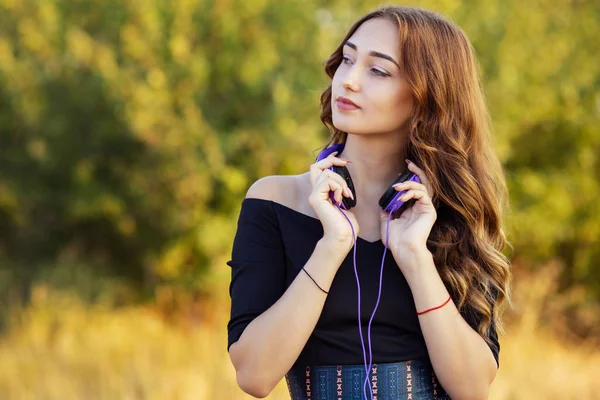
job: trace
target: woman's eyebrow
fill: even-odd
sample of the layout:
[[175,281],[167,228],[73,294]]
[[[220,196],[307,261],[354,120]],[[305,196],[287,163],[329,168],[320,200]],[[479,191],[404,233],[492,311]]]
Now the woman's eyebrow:
[[[375,51],[370,51],[369,54],[371,56],[385,59],[392,62],[400,69],[400,67],[398,63],[390,56],[386,55],[386,54]],[[357,46],[353,43],[349,41],[347,41],[344,45],[349,47],[355,50],[357,50]]]

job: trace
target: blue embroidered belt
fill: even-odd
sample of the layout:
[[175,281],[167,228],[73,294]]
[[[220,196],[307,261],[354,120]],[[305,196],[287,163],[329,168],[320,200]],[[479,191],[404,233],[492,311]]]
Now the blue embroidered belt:
[[376,400],[451,400],[439,383],[431,365],[428,359],[418,359],[402,362],[379,364],[373,364],[369,373],[369,377],[365,391],[363,393],[363,386],[366,374],[364,365],[340,365],[295,367],[290,370],[286,376],[287,385],[292,400],[306,400],[310,399],[327,400],[364,400],[366,392],[366,398]]

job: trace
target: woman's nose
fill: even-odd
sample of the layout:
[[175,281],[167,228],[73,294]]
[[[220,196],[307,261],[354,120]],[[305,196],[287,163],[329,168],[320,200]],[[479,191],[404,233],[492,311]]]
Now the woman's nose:
[[344,76],[342,81],[344,88],[354,91],[360,91],[360,68],[356,64],[349,67],[346,72]]

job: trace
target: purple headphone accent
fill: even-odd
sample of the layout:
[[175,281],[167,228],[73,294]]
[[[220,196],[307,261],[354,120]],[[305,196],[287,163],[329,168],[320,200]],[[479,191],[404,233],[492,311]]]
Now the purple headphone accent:
[[[320,161],[326,158],[331,154],[336,151],[338,151],[338,156],[343,150],[345,146],[342,142],[342,144],[335,144],[323,150],[318,156],[316,162]],[[346,210],[350,208],[346,203],[345,198],[341,204],[336,201],[334,197],[334,192],[330,192],[330,199],[334,205],[339,206],[337,207]],[[327,168],[330,170],[336,172],[334,166]],[[354,195],[356,199],[356,192],[355,194],[352,186],[353,195]]]
[[[350,225],[352,230],[354,247],[353,254],[354,270],[357,286],[358,312],[358,325],[366,376],[363,385],[363,395],[367,400],[366,387],[368,385],[371,400],[373,397],[372,386],[369,383],[369,373],[371,369],[372,363],[371,325],[380,302],[382,287],[382,280],[385,257],[389,242],[389,228],[392,214],[398,210],[405,202],[398,200],[408,190],[397,192],[391,185],[381,198],[379,203],[383,210],[388,213],[385,245],[381,263],[377,299],[375,306],[368,323],[367,330],[367,340],[369,356],[368,363],[366,353],[361,320],[361,293],[356,260],[356,236],[353,225],[348,217],[342,210],[350,209],[343,201],[342,204],[336,202],[333,196],[334,192],[330,192],[330,198],[332,202],[344,216]],[[327,157],[337,150],[339,155],[344,150],[344,143],[341,144],[335,144],[321,151],[317,158],[317,162]],[[421,182],[416,174],[412,174],[409,179],[405,179],[412,173],[406,173],[401,175],[391,184],[407,181]],[[351,186],[351,179],[348,173],[347,181]],[[330,167],[329,170],[335,171],[334,167]],[[386,202],[385,199],[391,197],[390,201]],[[356,200],[356,194],[353,190],[353,194]]]
[[[406,189],[405,191],[397,192],[392,199],[384,209],[384,211],[393,213],[399,209],[404,203],[403,201],[398,200],[402,195],[406,193]],[[419,178],[416,174],[412,174],[412,175],[408,181],[412,181],[414,182],[421,183],[420,179]]]
[[317,158],[317,162],[327,157],[332,153],[338,150],[338,154],[342,152],[345,146],[346,145],[342,143],[340,144],[334,144],[321,151]]

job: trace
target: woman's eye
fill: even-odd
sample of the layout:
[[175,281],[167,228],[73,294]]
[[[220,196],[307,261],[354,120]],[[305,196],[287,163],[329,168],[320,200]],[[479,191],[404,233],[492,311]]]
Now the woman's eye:
[[[387,77],[391,76],[390,74],[382,71],[375,68],[372,68],[371,71],[376,75],[380,77]],[[346,64],[350,64],[353,62],[352,61],[349,57],[345,56],[343,56],[342,61],[342,63]]]
[[384,72],[377,69],[374,69],[373,67],[372,71],[377,75],[382,77],[386,77],[390,76],[390,75]]

